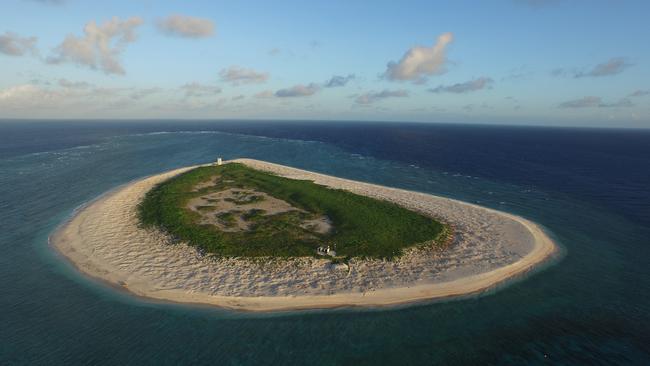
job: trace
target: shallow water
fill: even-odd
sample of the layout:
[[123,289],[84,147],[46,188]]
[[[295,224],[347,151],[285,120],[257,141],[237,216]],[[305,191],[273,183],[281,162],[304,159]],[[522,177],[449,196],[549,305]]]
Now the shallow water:
[[[569,139],[545,130],[543,139],[535,129],[529,132],[570,162],[550,164],[557,159],[527,158],[531,151],[515,143],[495,148],[495,137],[514,133],[496,127],[484,136],[490,149],[476,145],[481,138],[472,134],[474,155],[467,155],[467,144],[459,143],[458,129],[411,127],[394,130],[402,138],[385,145],[384,126],[365,125],[366,144],[352,143],[355,126],[348,130],[336,124],[318,142],[286,139],[281,136],[313,140],[314,127],[283,125],[274,130],[214,125],[190,126],[178,123],[136,125],[106,124],[94,126],[57,123],[43,127],[33,123],[0,123],[0,364],[68,364],[72,363],[145,364],[211,363],[216,364],[509,364],[535,363],[574,364],[650,364],[650,234],[647,182],[650,169],[650,134],[634,137],[648,143],[645,151],[634,143],[623,143],[616,149],[578,143],[585,156],[556,141]],[[182,166],[212,161],[218,156],[255,158],[353,179],[453,197],[522,215],[547,227],[563,246],[565,257],[526,278],[476,297],[390,309],[320,311],[272,314],[250,314],[141,301],[82,277],[48,247],[47,236],[78,206],[112,188],[136,178]],[[616,161],[616,179],[595,173],[593,164],[580,162],[596,155],[604,162]],[[431,156],[421,138],[426,135],[446,159]],[[588,131],[574,130],[579,142],[594,139]],[[217,129],[275,136],[265,137],[209,131]],[[498,157],[484,154],[486,150],[499,152]],[[457,151],[457,164],[448,163]]]

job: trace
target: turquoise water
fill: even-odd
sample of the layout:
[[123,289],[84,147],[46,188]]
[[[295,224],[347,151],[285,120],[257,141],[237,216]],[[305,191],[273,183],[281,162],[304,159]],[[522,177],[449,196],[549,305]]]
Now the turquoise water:
[[[515,364],[648,364],[650,360],[650,307],[649,228],[616,212],[568,194],[426,167],[421,164],[382,159],[326,143],[211,132],[134,133],[109,134],[80,143],[38,148],[38,152],[22,151],[0,157],[0,364],[209,364],[228,365],[257,364]],[[521,215],[542,224],[560,241],[565,255],[556,262],[512,284],[476,297],[390,309],[372,310],[341,309],[337,310],[267,314],[238,313],[212,308],[194,308],[173,304],[146,302],[115,291],[82,276],[48,247],[47,236],[81,204],[129,180],[183,166],[212,161],[216,158],[250,157],[348,178],[457,198]]]

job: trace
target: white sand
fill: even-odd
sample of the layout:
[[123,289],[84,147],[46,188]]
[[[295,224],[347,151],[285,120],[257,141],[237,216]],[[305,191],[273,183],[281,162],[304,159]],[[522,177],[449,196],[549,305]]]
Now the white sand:
[[445,221],[454,225],[455,236],[449,247],[443,251],[429,247],[408,250],[405,255],[393,261],[351,259],[349,270],[332,267],[326,259],[302,258],[286,260],[255,261],[246,259],[217,259],[202,256],[194,248],[184,244],[171,244],[171,239],[160,231],[139,228],[136,213],[136,206],[154,185],[194,167],[183,168],[139,180],[106,194],[80,210],[50,237],[52,244],[82,272],[143,297],[178,302],[208,304],[239,310],[264,311],[353,306],[378,306],[477,293],[526,272],[552,255],[558,249],[551,239],[534,223],[517,216],[458,201],[431,195],[347,180],[251,159],[233,160],[257,169],[271,172],[290,178],[312,180],[319,184],[389,201]]

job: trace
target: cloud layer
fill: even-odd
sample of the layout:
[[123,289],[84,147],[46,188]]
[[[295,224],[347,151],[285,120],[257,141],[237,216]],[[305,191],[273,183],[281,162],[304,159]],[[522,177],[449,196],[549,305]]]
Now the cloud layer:
[[231,83],[235,85],[241,84],[262,83],[266,82],[269,78],[269,74],[264,72],[258,72],[252,69],[243,68],[238,66],[232,66],[226,69],[222,69],[219,74],[221,80],[227,82]]
[[56,64],[66,62],[74,63],[103,71],[107,74],[126,74],[118,58],[124,50],[127,44],[134,42],[137,38],[134,30],[144,22],[140,17],[132,17],[125,20],[115,17],[99,26],[93,20],[84,26],[84,35],[80,37],[73,35],[68,35],[60,45],[54,49],[54,55],[48,58],[48,62]]
[[346,85],[347,83],[355,78],[355,74],[350,74],[346,76],[333,75],[332,78],[325,82],[324,87],[328,88],[335,87],[341,87]]
[[449,86],[441,85],[435,88],[429,89],[430,92],[437,93],[441,93],[445,92],[452,93],[464,93],[481,90],[491,86],[493,83],[493,79],[486,77],[481,77],[476,79],[461,83],[454,84]]
[[89,83],[81,81],[73,81],[66,79],[61,79],[57,81],[38,84],[31,83],[13,86],[0,90],[0,110],[9,113],[24,113],[57,112],[64,111],[77,115],[105,110],[110,110],[119,114],[131,108],[139,108],[146,107],[148,102],[156,101],[151,96],[165,93],[164,89],[157,87],[140,88],[132,87],[97,87]]
[[276,95],[270,90],[265,90],[255,94],[254,97],[260,99],[265,99],[272,98]]
[[631,107],[635,105],[628,99],[624,98],[614,103],[604,103],[601,97],[591,96],[587,96],[582,98],[568,101],[564,102],[559,105],[560,108],[611,108],[609,107],[618,108]]
[[445,66],[447,62],[446,51],[447,46],[453,41],[453,33],[444,33],[438,37],[436,44],[431,47],[416,46],[407,51],[398,62],[389,62],[384,75],[387,79],[400,81],[409,80],[419,81],[429,75],[440,74],[446,71]]
[[9,109],[25,109],[39,107],[44,104],[51,105],[55,105],[64,99],[65,95],[62,91],[53,91],[48,89],[44,89],[32,84],[25,84],[23,85],[17,85],[0,90],[0,106]]
[[91,84],[90,84],[86,82],[78,82],[72,81],[65,79],[59,79],[58,81],[58,85],[64,88],[73,89],[83,89],[91,87]]
[[215,26],[214,22],[209,19],[188,16],[175,14],[163,19],[159,20],[157,24],[158,29],[165,34],[173,36],[188,38],[204,38],[212,36],[214,34]]
[[6,33],[0,36],[0,53],[7,55],[14,56],[22,56],[29,53],[34,54],[36,53],[35,45],[37,41],[37,37],[22,37],[17,34],[10,32],[4,32]]
[[576,77],[595,77],[612,75],[619,74],[631,65],[622,58],[613,58],[608,61],[597,65],[591,70],[585,73],[576,74]]
[[622,57],[616,57],[595,66],[591,69],[586,70],[582,70],[559,68],[552,71],[552,75],[557,76],[570,76],[576,78],[609,76],[618,74],[633,65],[629,63]]
[[181,86],[181,90],[183,90],[185,94],[185,97],[201,97],[215,95],[222,92],[221,88],[215,86],[207,85],[195,82],[192,82]]
[[397,97],[407,97],[409,93],[405,90],[384,90],[380,92],[369,92],[358,96],[355,100],[356,103],[364,105],[371,104],[377,101],[388,98]]
[[650,90],[637,90],[635,91],[628,96],[630,97],[640,97],[648,95],[650,95]]
[[307,85],[299,84],[294,86],[290,88],[281,89],[275,92],[274,96],[283,98],[284,97],[299,97],[310,96],[316,93],[320,90],[320,86],[315,83],[311,83]]

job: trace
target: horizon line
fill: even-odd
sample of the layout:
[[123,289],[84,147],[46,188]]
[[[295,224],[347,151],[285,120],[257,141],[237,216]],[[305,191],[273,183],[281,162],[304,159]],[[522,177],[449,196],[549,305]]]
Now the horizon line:
[[531,128],[566,129],[628,130],[650,130],[650,126],[595,126],[573,125],[553,125],[532,123],[530,124],[506,123],[482,122],[449,122],[415,121],[375,120],[321,119],[296,119],[290,118],[276,119],[272,118],[266,119],[236,118],[223,119],[221,118],[78,118],[0,118],[0,123],[15,122],[81,122],[85,121],[92,122],[113,122],[117,123],[132,122],[272,122],[296,122],[315,123],[319,122],[336,123],[359,123],[427,125],[440,125],[455,126],[502,127]]

